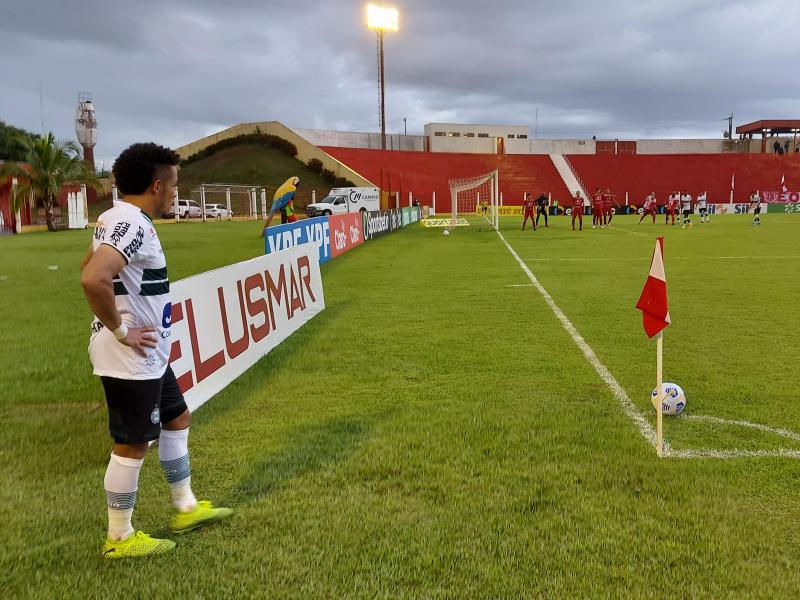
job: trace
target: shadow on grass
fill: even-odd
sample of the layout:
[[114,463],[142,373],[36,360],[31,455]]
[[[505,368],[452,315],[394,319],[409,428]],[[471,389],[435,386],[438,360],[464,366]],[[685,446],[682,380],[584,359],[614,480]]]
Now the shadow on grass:
[[[352,455],[363,442],[376,419],[374,415],[361,418],[353,416],[337,418],[297,429],[291,437],[287,446],[279,452],[268,457],[260,463],[255,463],[249,473],[225,495],[216,499],[215,503],[219,506],[228,506],[238,510],[268,495],[280,492],[292,481],[309,474],[322,471],[327,467],[342,462]],[[152,532],[156,537],[172,537],[170,530],[165,526]],[[382,419],[394,411],[390,410],[379,417]]]
[[322,471],[327,467],[343,461],[354,453],[361,444],[371,428],[370,417],[362,418],[350,416],[337,418],[299,429],[291,438],[289,444],[280,452],[255,465],[251,472],[234,487],[225,498],[220,499],[222,505],[239,507],[256,501],[265,496],[279,491],[291,481],[310,473]]

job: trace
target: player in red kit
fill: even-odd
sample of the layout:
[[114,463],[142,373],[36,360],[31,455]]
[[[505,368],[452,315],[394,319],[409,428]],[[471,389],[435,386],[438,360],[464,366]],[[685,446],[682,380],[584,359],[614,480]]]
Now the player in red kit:
[[670,215],[672,219],[672,225],[675,225],[675,218],[678,211],[679,205],[679,196],[677,192],[673,191],[670,195],[667,203],[665,217],[665,224],[669,224]]
[[603,196],[599,186],[591,196],[592,202],[592,227],[595,228],[601,227],[604,223],[603,206]]
[[524,232],[528,217],[531,221],[533,226],[534,231],[536,231],[535,211],[535,203],[530,193],[525,191],[525,197],[523,201],[524,218],[523,223],[522,229]]
[[614,196],[608,187],[603,194],[603,199],[604,227],[606,227],[610,225],[613,215],[613,208],[615,204]]
[[578,190],[573,198],[572,215],[572,226],[573,232],[575,229],[575,221],[577,217],[579,220],[579,230],[583,231],[582,230],[582,220],[584,209],[585,202],[585,198],[581,194],[580,190]]
[[654,192],[651,192],[646,198],[644,202],[642,215],[640,218],[639,224],[646,216],[651,215],[654,225],[656,221],[657,205],[656,197]]

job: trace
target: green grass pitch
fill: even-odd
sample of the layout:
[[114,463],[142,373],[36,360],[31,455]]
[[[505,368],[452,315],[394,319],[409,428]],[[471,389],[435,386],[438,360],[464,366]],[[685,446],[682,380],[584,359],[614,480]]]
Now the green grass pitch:
[[[800,460],[784,456],[659,459],[495,233],[476,224],[447,236],[416,226],[369,243],[322,267],[327,309],[196,413],[190,439],[195,493],[236,509],[232,520],[178,539],[176,552],[160,558],[109,564],[99,559],[106,518],[102,481],[110,448],[101,385],[91,374],[87,354],[90,314],[79,285],[78,264],[89,243],[90,231],[0,238],[0,533],[0,586],[7,598],[264,597],[476,598],[497,597],[795,597],[800,584]],[[687,230],[617,216],[611,229],[571,232],[567,217],[553,218],[549,229],[520,231],[521,219],[501,218],[502,233],[644,415],[655,422],[648,398],[655,376],[655,343],[646,339],[635,304],[644,282],[656,234],[663,234],[672,326],[665,331],[665,378],[683,385],[688,397],[687,415],[725,420],[665,419],[665,435],[672,448],[774,453],[799,450],[797,282],[800,278],[797,216],[768,214],[758,228],[745,216],[726,215]],[[260,254],[257,223],[190,223],[158,227],[173,280]],[[134,527],[166,536],[170,507],[167,487],[154,452],[142,468]],[[758,424],[782,431],[765,431],[733,422]]]

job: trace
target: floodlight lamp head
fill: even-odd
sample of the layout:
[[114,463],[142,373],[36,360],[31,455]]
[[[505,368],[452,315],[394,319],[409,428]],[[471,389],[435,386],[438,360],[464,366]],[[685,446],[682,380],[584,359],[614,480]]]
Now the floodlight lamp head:
[[379,31],[398,31],[399,27],[399,17],[397,9],[385,7],[369,4],[367,8],[367,24],[369,28]]

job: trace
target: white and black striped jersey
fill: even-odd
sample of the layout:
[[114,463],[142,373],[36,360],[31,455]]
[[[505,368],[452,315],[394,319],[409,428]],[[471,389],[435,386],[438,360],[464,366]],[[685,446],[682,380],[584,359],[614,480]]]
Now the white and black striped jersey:
[[112,332],[107,330],[95,316],[93,323],[89,351],[95,375],[138,380],[161,378],[167,366],[170,347],[171,303],[166,262],[160,242],[150,217],[136,206],[120,201],[99,217],[94,231],[93,244],[94,251],[104,244],[112,247],[122,255],[127,263],[113,281],[116,306],[126,327],[153,327],[158,345],[157,349],[146,349],[147,356],[143,357],[129,347],[118,342]]
[[698,195],[697,199],[696,206],[699,209],[706,209],[707,207],[707,196],[705,193],[701,193],[703,194]]
[[689,194],[683,194],[680,199],[682,207],[682,210],[692,210],[692,196]]

